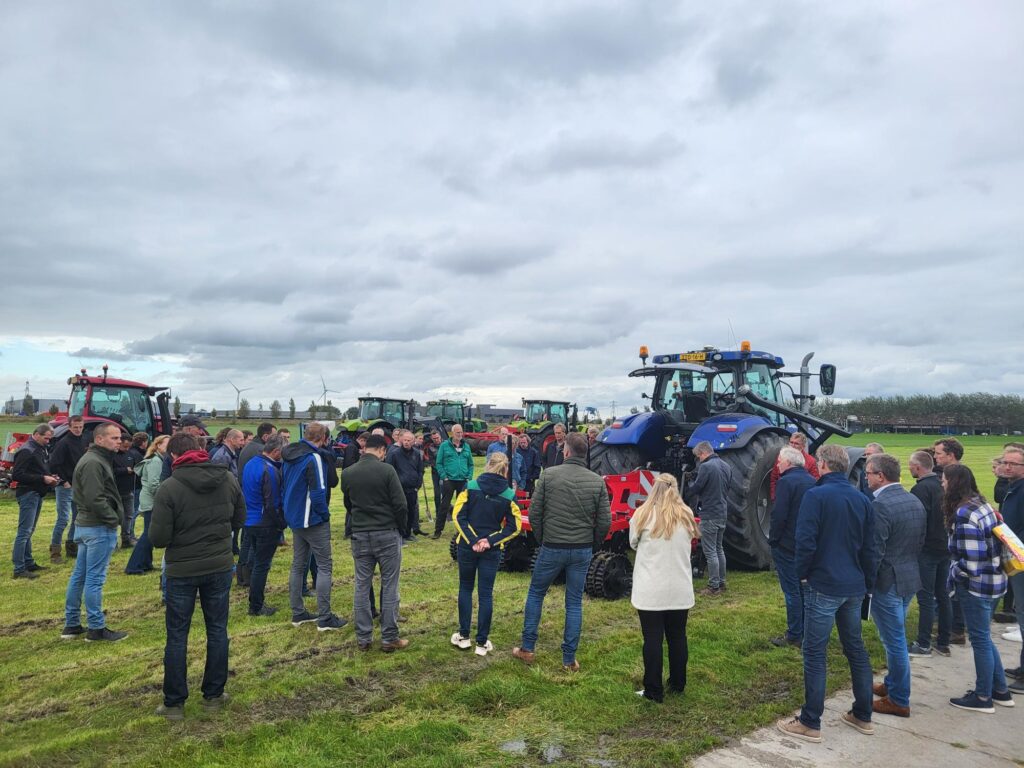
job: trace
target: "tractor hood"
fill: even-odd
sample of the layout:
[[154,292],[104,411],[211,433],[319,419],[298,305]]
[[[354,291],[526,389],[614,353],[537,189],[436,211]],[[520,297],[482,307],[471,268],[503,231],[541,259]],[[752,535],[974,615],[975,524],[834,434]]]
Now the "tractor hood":
[[621,419],[616,419],[611,426],[602,431],[598,438],[599,442],[611,445],[634,445],[638,447],[646,461],[663,456],[666,450],[665,431],[666,418],[657,412],[645,412],[630,415]]
[[756,434],[767,429],[782,435],[789,434],[783,429],[775,426],[762,416],[745,413],[735,412],[716,414],[705,419],[690,436],[686,446],[692,449],[701,441],[708,441],[716,451],[742,448]]

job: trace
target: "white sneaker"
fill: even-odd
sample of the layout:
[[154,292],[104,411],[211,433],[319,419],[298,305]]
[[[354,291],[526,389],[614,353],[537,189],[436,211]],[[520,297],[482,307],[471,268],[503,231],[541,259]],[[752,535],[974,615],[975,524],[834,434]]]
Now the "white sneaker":
[[456,647],[463,650],[468,649],[472,646],[472,642],[470,638],[461,636],[458,631],[451,636],[451,644]]
[[1017,626],[1003,633],[1002,638],[1009,641],[1021,643],[1022,639],[1021,628]]
[[476,645],[475,650],[476,655],[481,656],[486,656],[488,652],[493,651],[493,647],[492,643],[488,640],[484,646]]

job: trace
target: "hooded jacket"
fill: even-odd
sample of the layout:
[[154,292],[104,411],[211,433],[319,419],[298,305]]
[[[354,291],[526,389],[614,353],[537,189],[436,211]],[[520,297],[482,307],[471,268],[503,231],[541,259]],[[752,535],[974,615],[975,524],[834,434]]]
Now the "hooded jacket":
[[327,500],[327,473],[322,456],[315,445],[304,439],[298,442],[287,445],[282,451],[283,487],[283,503],[285,519],[289,527],[295,529],[304,529],[327,522],[330,516]]
[[205,451],[188,451],[174,461],[171,477],[160,485],[155,498],[148,534],[155,547],[166,547],[167,576],[187,578],[228,571],[233,568],[232,531],[243,526],[245,519],[245,503],[237,481],[224,465],[211,464]]
[[115,529],[121,525],[124,513],[121,496],[115,480],[112,463],[115,452],[95,445],[91,445],[77,465],[72,480],[73,500],[78,510],[76,525],[80,527],[96,527],[103,526]]
[[161,475],[164,457],[160,453],[156,453],[135,465],[134,471],[138,476],[141,489],[139,499],[139,511],[150,511],[153,507],[156,493],[161,483]]
[[522,526],[520,509],[514,500],[514,492],[509,488],[505,477],[494,473],[483,473],[475,480],[469,482],[465,491],[457,496],[452,516],[458,533],[458,542],[473,545],[485,537],[493,548],[503,548],[505,543],[519,535]]
[[247,461],[242,480],[242,488],[247,509],[245,523],[246,527],[271,527],[281,530],[286,527],[282,507],[282,475],[281,464],[270,459],[261,453]]

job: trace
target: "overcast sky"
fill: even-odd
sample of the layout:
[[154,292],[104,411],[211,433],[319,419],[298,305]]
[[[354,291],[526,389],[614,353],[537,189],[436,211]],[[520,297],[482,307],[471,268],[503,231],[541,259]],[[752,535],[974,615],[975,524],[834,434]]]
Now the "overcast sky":
[[321,374],[343,407],[362,394],[426,397],[449,394],[514,407],[524,395],[570,398],[608,413],[638,403],[642,384],[626,378],[642,343],[658,354],[750,341],[796,368],[804,352],[839,366],[837,396],[922,392],[1024,390],[1021,310],[1024,215],[1024,4],[1017,2],[796,3],[532,2],[505,3],[77,2],[4,2],[0,8],[0,249],[4,279],[0,395],[21,397],[27,378],[36,396],[67,396],[66,377],[82,365],[173,387],[182,400],[222,408],[235,404],[228,378],[246,388],[252,404],[293,397],[301,409],[319,394]]

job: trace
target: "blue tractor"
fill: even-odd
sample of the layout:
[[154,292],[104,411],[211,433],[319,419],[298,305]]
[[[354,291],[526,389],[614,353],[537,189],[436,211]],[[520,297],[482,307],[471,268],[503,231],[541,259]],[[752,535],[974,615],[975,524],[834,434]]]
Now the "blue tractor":
[[[751,350],[749,342],[743,342],[738,352],[706,347],[700,351],[654,356],[649,366],[647,347],[640,347],[643,366],[628,375],[653,380],[653,392],[642,396],[652,402],[646,410],[617,420],[600,434],[591,451],[591,469],[604,475],[622,475],[640,467],[675,474],[683,494],[696,466],[692,448],[706,440],[732,468],[734,481],[729,494],[729,517],[725,540],[731,562],[752,569],[769,568],[770,478],[778,453],[797,429],[808,435],[808,450],[813,453],[830,435],[851,436],[844,428],[813,416],[809,412],[814,397],[807,392],[810,377],[819,377],[822,394],[831,395],[834,390],[836,367],[825,364],[813,375],[807,366],[813,352],[805,357],[800,372],[783,372],[783,359],[769,353]],[[859,472],[862,449],[850,449],[852,476]],[[795,409],[783,403],[783,387],[789,387],[796,405]],[[790,377],[800,378],[799,395],[784,380]]]

